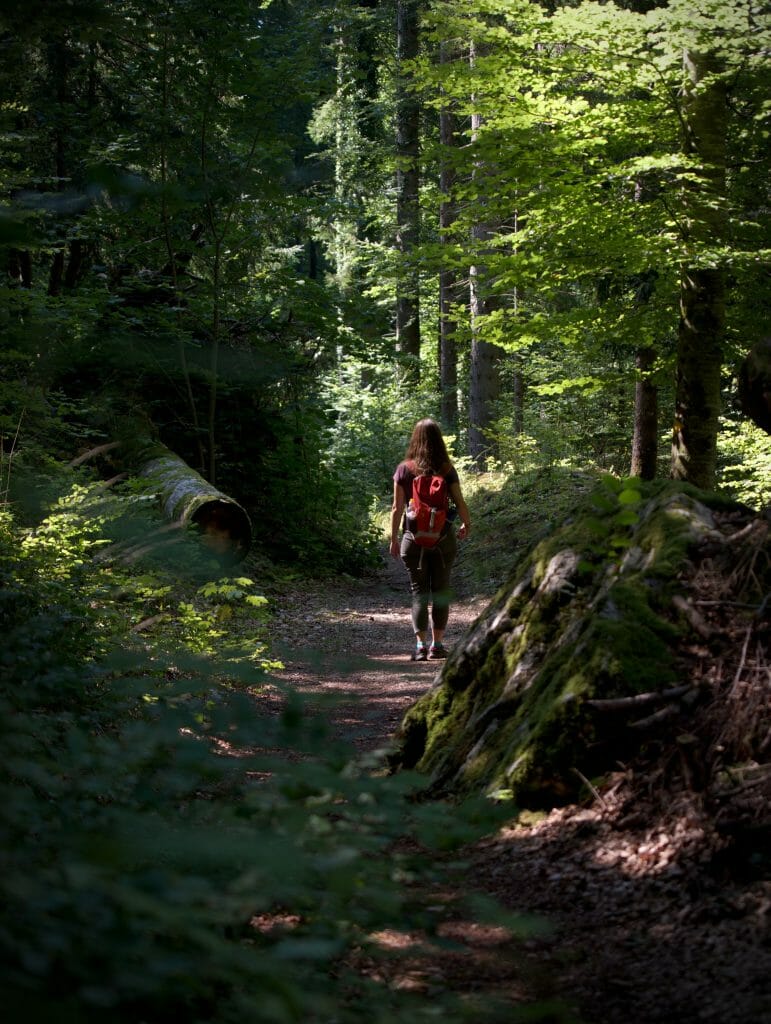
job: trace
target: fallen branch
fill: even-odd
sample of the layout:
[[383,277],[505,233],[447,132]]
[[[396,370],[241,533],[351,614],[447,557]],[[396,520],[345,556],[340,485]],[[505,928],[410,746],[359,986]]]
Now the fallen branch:
[[742,541],[760,527],[765,531],[768,527],[762,520],[754,519],[738,531],[725,538],[725,544],[732,545]]
[[103,489],[108,489],[128,478],[128,474],[124,472],[117,474],[110,478],[101,482],[100,485]]
[[132,632],[141,632],[150,628],[160,622],[168,619],[169,616],[165,613],[160,613],[144,619],[132,627]]
[[100,445],[93,448],[70,461],[69,466],[74,468],[93,458],[119,447],[120,442],[115,441]]
[[645,707],[666,701],[670,701],[698,689],[690,684],[685,684],[665,690],[647,692],[626,697],[602,699],[596,699],[585,701],[586,705],[598,711],[607,712],[625,711],[631,709],[638,710]]
[[729,692],[730,697],[736,690],[745,665],[750,638],[753,630],[753,624],[751,623],[746,632],[741,653],[739,664],[735,673]]
[[603,809],[607,809],[608,805],[607,803],[595,786],[591,783],[581,771],[574,766],[572,770],[588,788],[594,797],[601,805]]
[[669,704],[645,718],[629,724],[629,728],[642,731],[669,719],[677,714],[679,710],[678,704]]
[[676,595],[672,600],[673,606],[683,613],[691,626],[699,635],[706,639],[712,636],[713,630],[689,601],[680,595]]

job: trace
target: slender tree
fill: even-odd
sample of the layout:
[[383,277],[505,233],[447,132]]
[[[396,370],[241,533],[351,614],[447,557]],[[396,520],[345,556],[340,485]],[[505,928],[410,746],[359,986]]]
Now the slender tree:
[[[471,228],[473,261],[469,271],[469,304],[472,336],[470,362],[469,403],[469,452],[478,470],[484,470],[489,457],[495,453],[495,445],[489,431],[496,414],[496,404],[500,395],[500,364],[503,354],[502,347],[486,339],[486,320],[496,307],[496,300],[491,293],[491,272],[486,263],[490,241],[496,235],[497,225],[491,221],[486,193],[490,184],[488,168],[484,162],[477,161],[474,171],[479,219]],[[474,105],[471,116],[472,142],[476,140],[484,123],[484,115]],[[472,42],[470,48],[470,61],[473,67],[478,58],[479,50],[477,42]]]
[[652,480],[656,477],[658,448],[658,388],[652,377],[657,352],[651,347],[640,347],[636,354],[636,371],[633,432],[630,474],[645,480]]
[[[453,267],[444,261],[439,273],[439,349],[438,354],[442,420],[449,433],[456,434],[458,427],[458,356],[456,340],[457,325],[453,312],[453,305],[459,301],[461,284]],[[456,219],[456,210],[453,192],[457,177],[455,168],[456,152],[459,142],[456,117],[451,100],[445,97],[439,112],[440,144],[441,148],[439,225],[442,245],[449,244],[449,233]],[[454,45],[447,41],[440,43],[440,63],[446,65],[455,60]]]
[[[672,475],[704,488],[714,487],[722,367],[725,336],[725,273],[721,265],[711,265],[702,255],[702,261],[688,264],[682,269],[677,355],[677,386],[672,448]],[[719,246],[725,239],[726,142],[727,110],[726,84],[721,63],[715,54],[687,50],[684,59],[686,78],[683,106],[685,154],[698,160],[700,167],[699,179],[685,190],[687,242],[695,249]]]
[[396,12],[397,64],[396,93],[396,242],[401,261],[397,282],[396,314],[395,321],[397,353],[404,361],[408,377],[419,373],[420,346],[420,315],[418,270],[414,251],[419,239],[420,227],[419,182],[419,140],[420,106],[413,84],[413,76],[408,63],[417,59],[419,52],[419,0],[397,0]]

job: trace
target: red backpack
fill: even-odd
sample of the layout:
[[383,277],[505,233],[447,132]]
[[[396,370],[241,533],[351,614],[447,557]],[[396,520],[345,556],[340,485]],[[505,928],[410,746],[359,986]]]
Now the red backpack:
[[447,482],[444,476],[428,474],[414,476],[412,497],[407,510],[407,527],[417,545],[425,547],[434,547],[439,540],[447,520],[449,502]]

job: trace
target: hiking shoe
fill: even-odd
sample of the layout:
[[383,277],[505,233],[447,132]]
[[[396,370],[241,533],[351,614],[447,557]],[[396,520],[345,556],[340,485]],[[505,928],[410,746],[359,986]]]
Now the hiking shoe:
[[428,653],[428,659],[434,660],[445,659],[447,656],[447,649],[440,643],[432,644]]
[[416,661],[425,661],[428,656],[428,648],[423,644],[417,644],[417,645],[411,656],[411,660]]

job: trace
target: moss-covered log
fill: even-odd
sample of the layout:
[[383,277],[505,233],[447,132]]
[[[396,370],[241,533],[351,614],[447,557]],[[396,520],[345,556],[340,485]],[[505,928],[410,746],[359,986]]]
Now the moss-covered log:
[[156,445],[145,457],[137,474],[155,490],[162,504],[164,515],[172,523],[182,526],[191,525],[198,530],[204,543],[219,556],[228,560],[241,561],[248,553],[251,542],[251,522],[247,513],[237,502],[214,487],[173,452]]
[[[691,489],[669,484],[624,483],[607,478],[567,522],[531,552],[451,654],[431,690],[409,709],[401,725],[393,765],[429,773],[434,793],[505,792],[522,805],[543,806],[574,797],[585,779],[605,772],[627,757],[642,735],[634,720],[659,714],[669,704],[700,699],[681,674],[677,656],[678,639],[694,631],[693,617],[682,611],[687,576],[700,552],[726,549],[727,540],[718,529],[708,499]],[[647,694],[642,702],[622,700],[638,694]]]

